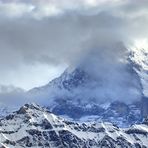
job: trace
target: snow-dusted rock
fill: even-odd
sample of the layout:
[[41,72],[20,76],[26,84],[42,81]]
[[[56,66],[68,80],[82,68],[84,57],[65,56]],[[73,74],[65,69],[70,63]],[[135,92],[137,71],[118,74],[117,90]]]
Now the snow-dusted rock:
[[96,122],[84,123],[78,123],[69,121],[59,117],[53,114],[47,110],[35,104],[26,104],[17,111],[11,114],[0,120],[0,147],[5,148],[13,148],[30,147],[34,148],[38,147],[57,148],[57,147],[62,148],[93,148],[97,147],[104,148],[115,148],[113,147],[122,148],[137,148],[141,147],[146,148],[148,144],[148,124],[142,123],[144,124],[134,125],[130,128],[122,129],[110,123],[100,123]]
[[87,73],[80,69],[76,68],[77,69],[71,70],[71,72],[68,68],[61,76],[53,80],[43,87],[35,88],[29,91],[28,94],[29,97],[37,98],[39,100],[43,100],[48,103],[46,103],[46,107],[48,107],[50,111],[57,115],[67,116],[75,120],[78,120],[87,119],[83,121],[85,121],[90,120],[88,119],[103,121],[112,122],[120,126],[128,126],[137,122],[141,121],[142,118],[141,113],[141,106],[137,105],[137,102],[127,105],[124,101],[124,103],[119,101],[107,102],[103,102],[101,103],[97,101],[98,97],[98,96],[94,94],[98,91],[101,86],[97,86],[101,84],[99,83]]

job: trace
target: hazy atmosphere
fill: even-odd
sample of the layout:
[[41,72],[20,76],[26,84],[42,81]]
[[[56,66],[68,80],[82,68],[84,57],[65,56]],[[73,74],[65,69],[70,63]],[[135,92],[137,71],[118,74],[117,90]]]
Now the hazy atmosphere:
[[76,67],[81,67],[87,71],[91,75],[97,79],[101,79],[104,80],[103,85],[99,94],[101,96],[105,95],[103,89],[115,98],[120,95],[122,99],[129,97],[128,99],[135,100],[140,98],[142,92],[140,81],[136,79],[136,76],[129,73],[129,68],[127,65],[127,55],[131,49],[147,48],[148,28],[148,0],[124,0],[60,0],[62,1],[54,0],[0,0],[0,83],[0,99],[1,103],[9,101],[10,98],[21,102],[24,97],[24,91],[47,84],[52,79],[59,76],[67,67],[75,68]]
[[101,148],[148,148],[148,0],[0,0],[0,148]]

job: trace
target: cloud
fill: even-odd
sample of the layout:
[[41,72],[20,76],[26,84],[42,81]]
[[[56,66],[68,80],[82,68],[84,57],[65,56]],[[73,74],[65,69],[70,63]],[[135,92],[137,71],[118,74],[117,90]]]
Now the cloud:
[[46,17],[59,14],[59,13],[63,13],[65,10],[78,9],[81,7],[89,7],[97,2],[93,1],[90,2],[88,1],[79,0],[79,4],[78,2],[74,0],[70,1],[65,0],[63,1],[48,0],[44,1],[46,0],[39,1],[41,0],[33,1],[35,0],[27,1],[21,0],[15,1],[17,0],[13,0],[11,1],[1,1],[1,5],[0,9],[3,11],[1,11],[1,15],[12,17],[21,17],[27,15],[30,17],[34,17],[38,19],[43,18],[41,17]]
[[86,84],[87,90],[84,89],[82,92],[78,89],[79,95],[80,93],[82,97],[84,92],[85,100],[87,97],[89,101],[90,98],[95,98],[97,102],[102,103],[102,102],[111,101],[122,101],[126,103],[130,103],[134,101],[140,100],[142,96],[142,89],[140,79],[134,70],[131,64],[128,60],[128,51],[126,47],[120,42],[107,42],[105,43],[107,44],[103,43],[97,46],[93,46],[92,50],[87,55],[82,61],[82,62],[80,66],[81,67],[96,81]]
[[28,102],[26,96],[25,98],[25,94],[24,90],[21,89],[13,86],[12,85],[10,86],[5,86],[1,85],[0,88],[0,105],[3,104],[1,105],[7,106],[11,106],[10,109],[12,106],[16,106],[21,105],[25,102]]
[[[70,0],[61,0],[63,1],[55,0],[0,0],[0,46],[1,44],[0,53],[0,67],[1,71],[0,78],[0,83],[4,85],[7,84],[7,85],[11,84],[25,88],[26,88],[26,83],[39,84],[39,83],[32,83],[36,80],[33,79],[36,74],[36,69],[41,66],[46,67],[47,65],[56,73],[61,73],[66,66],[73,66],[85,63],[87,58],[91,64],[97,58],[97,54],[101,59],[106,53],[106,58],[102,61],[107,63],[104,64],[114,66],[113,69],[120,68],[120,63],[118,68],[118,62],[121,60],[126,61],[126,58],[123,58],[124,53],[127,52],[127,48],[133,47],[136,40],[148,38],[148,9],[147,11],[148,2],[145,0],[137,1],[127,0],[123,1],[119,0]],[[116,46],[119,42],[124,45],[124,49],[110,49],[111,46]],[[42,76],[42,72],[37,72],[38,79],[43,79],[44,76],[48,82],[47,75]],[[25,73],[31,69],[33,74],[25,77]],[[125,72],[124,78],[127,73],[124,62],[122,72]],[[109,69],[111,75],[114,70]],[[40,70],[46,72],[46,68]],[[116,71],[118,76],[121,73]],[[24,73],[23,77],[19,76]],[[27,86],[29,90],[31,86]],[[40,86],[43,82],[40,81]]]

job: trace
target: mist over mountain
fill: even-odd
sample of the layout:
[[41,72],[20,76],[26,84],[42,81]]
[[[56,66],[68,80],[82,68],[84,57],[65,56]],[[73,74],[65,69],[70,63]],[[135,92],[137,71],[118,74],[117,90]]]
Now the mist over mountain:
[[[140,1],[136,0],[133,5],[133,0],[120,1],[122,0],[105,1],[87,0],[79,0],[78,2],[74,0],[69,1],[65,0],[60,1],[56,0],[38,0],[36,1],[32,0],[28,1],[22,0],[0,0],[0,19],[1,17],[0,26],[1,30],[0,37],[0,42],[1,46],[0,51],[0,70],[1,68],[0,79],[1,85],[12,85],[23,88],[27,90],[37,86],[40,86],[56,77],[58,74],[62,73],[65,68],[75,64],[84,57],[88,55],[87,53],[99,48],[100,53],[107,49],[112,48],[113,44],[116,43],[121,42],[125,48],[131,49],[131,47],[135,48],[137,40],[139,42],[138,46],[142,44],[141,48],[146,48],[142,41],[147,39],[147,26],[148,22],[147,13],[147,7],[148,3],[144,0]],[[115,54],[113,49],[111,54]],[[48,72],[50,76],[48,77]],[[122,52],[120,51],[116,53]]]
[[0,67],[0,103],[2,116],[9,112],[11,108],[20,106],[27,102],[35,102],[44,106],[57,115],[65,116],[74,120],[91,119],[97,121],[108,121],[123,126],[128,126],[142,121],[143,118],[148,115],[148,75],[148,62],[147,58],[148,40],[148,2],[144,0],[139,1],[125,0],[126,1],[116,0],[76,0],[63,0],[59,2],[59,0],[11,0],[0,0]]
[[[51,98],[55,91],[55,95],[61,97],[65,96],[70,97],[72,96],[73,99],[80,99],[85,102],[89,102],[90,99],[94,99],[98,103],[103,103],[108,101],[110,102],[115,101],[119,101],[123,102],[127,104],[131,103],[135,101],[140,101],[143,96],[143,90],[140,78],[135,69],[134,70],[134,65],[129,58],[129,54],[130,54],[129,50],[125,48],[123,44],[119,43],[115,43],[108,45],[96,46],[92,47],[90,51],[79,59],[76,64],[68,68],[59,78],[59,85],[63,85],[60,81],[72,81],[71,83],[78,83],[73,88],[61,89],[57,88],[58,91],[54,90],[52,92],[52,86],[54,81],[58,83],[56,79],[54,80],[46,86],[42,88],[42,91],[45,87],[45,94],[48,96],[42,97],[43,93],[40,97],[44,99],[47,98]],[[48,102],[48,99],[43,101]],[[49,89],[51,85],[51,90]],[[71,86],[66,86],[69,87]]]

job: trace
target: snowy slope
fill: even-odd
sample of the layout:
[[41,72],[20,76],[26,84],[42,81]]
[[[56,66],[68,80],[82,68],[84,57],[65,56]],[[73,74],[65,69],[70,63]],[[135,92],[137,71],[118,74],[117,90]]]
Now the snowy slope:
[[[28,100],[33,100],[38,103],[44,105],[49,108],[50,111],[57,115],[61,115],[73,119],[71,120],[87,121],[91,121],[95,120],[100,121],[105,121],[114,123],[121,127],[126,127],[130,125],[141,121],[143,114],[140,112],[145,112],[146,116],[148,113],[148,101],[143,101],[145,106],[143,111],[141,111],[142,102],[135,102],[131,104],[127,104],[122,102],[117,101],[113,102],[106,102],[98,103],[97,101],[98,85],[102,85],[99,83],[87,73],[79,68],[75,69],[68,69],[59,77],[53,80],[46,85],[41,87],[35,88],[31,90],[27,93]],[[148,97],[148,88],[147,84],[148,80],[148,62],[147,57],[148,55],[148,51],[144,49],[138,50],[133,50],[129,58],[131,62],[130,68],[135,68],[130,71],[136,75],[139,83],[139,79],[142,86],[143,93],[143,97]],[[0,117],[10,112],[9,109],[2,106],[0,109]]]
[[56,147],[63,148],[72,148],[77,147],[82,148],[93,148],[97,147],[104,148],[111,148],[115,147],[126,148],[124,147],[131,148],[136,148],[141,147],[146,148],[148,145],[148,123],[147,121],[142,124],[137,125],[133,125],[132,127],[126,129],[122,129],[117,127],[110,123],[99,123],[95,122],[91,123],[81,123],[71,122],[62,118],[61,118],[34,104],[26,104],[17,111],[0,120],[0,146],[6,148],[10,148],[33,147],[45,147],[58,148]]
[[111,102],[97,102],[98,96],[94,93],[98,93],[99,89],[98,87],[99,83],[87,73],[84,71],[80,69],[76,68],[77,69],[71,70],[67,69],[61,76],[53,80],[43,87],[35,88],[29,91],[28,94],[29,97],[37,98],[37,100],[42,100],[40,101],[46,102],[46,107],[55,114],[65,116],[72,119],[72,120],[87,121],[91,121],[95,120],[100,121],[105,121],[114,123],[121,127],[126,127],[130,125],[141,121],[142,116],[141,115],[141,107],[138,102],[134,102],[133,104],[128,105],[125,103],[117,101]]
[[130,57],[134,65],[134,68],[138,74],[141,80],[142,85],[143,89],[143,92],[146,97],[148,97],[148,49],[146,49],[140,48],[142,49],[137,49],[133,50]]

